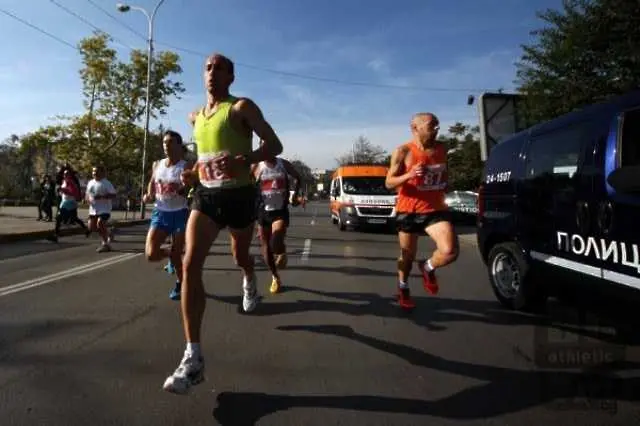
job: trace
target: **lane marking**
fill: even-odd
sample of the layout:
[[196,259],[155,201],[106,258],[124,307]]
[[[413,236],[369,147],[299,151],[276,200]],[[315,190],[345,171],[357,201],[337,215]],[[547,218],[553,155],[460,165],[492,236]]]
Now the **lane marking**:
[[117,263],[123,262],[141,255],[140,253],[126,253],[121,255],[115,256],[105,259],[52,274],[45,276],[29,280],[12,285],[0,288],[0,297],[2,297],[29,289],[41,286],[59,280],[82,274],[86,272],[97,270]]
[[317,207],[315,207],[313,213],[312,219],[310,223],[313,227],[314,226],[316,222],[317,212],[318,211]]
[[305,264],[308,260],[310,255],[311,249],[311,244],[312,240],[310,239],[305,239],[303,250],[301,257],[301,261]]

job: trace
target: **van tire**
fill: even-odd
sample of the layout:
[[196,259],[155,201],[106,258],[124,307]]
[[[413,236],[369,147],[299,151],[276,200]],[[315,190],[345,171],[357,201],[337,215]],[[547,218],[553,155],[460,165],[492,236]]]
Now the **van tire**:
[[[498,244],[492,247],[489,253],[487,260],[489,279],[493,292],[500,303],[507,308],[520,311],[531,312],[539,312],[544,306],[548,298],[547,292],[541,282],[535,280],[530,271],[530,266],[519,245],[511,242],[507,242]],[[512,295],[506,295],[502,289],[505,285],[500,279],[494,271],[499,263],[510,265],[513,275],[517,274],[519,285]]]

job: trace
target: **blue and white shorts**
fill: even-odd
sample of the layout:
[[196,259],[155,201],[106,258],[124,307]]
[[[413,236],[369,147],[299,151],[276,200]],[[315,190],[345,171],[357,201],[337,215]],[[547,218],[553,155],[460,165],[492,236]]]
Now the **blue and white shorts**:
[[189,209],[185,208],[177,211],[163,211],[156,209],[153,210],[150,223],[150,228],[154,228],[165,232],[170,235],[186,232],[186,226],[189,215]]

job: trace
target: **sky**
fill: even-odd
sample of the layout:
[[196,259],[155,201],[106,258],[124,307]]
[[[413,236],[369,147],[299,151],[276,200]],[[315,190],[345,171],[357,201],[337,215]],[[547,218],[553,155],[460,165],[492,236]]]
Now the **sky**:
[[[349,151],[356,137],[363,136],[389,152],[410,138],[409,122],[413,113],[427,111],[438,115],[443,133],[453,122],[478,125],[477,105],[467,106],[467,96],[502,89],[506,92],[515,91],[516,63],[522,55],[522,46],[535,40],[529,33],[543,25],[535,13],[548,7],[559,8],[562,0],[325,0],[165,0],[159,9],[153,26],[156,51],[179,49],[183,73],[177,77],[186,89],[179,99],[172,99],[167,115],[151,123],[154,128],[160,123],[181,133],[188,140],[192,135],[187,114],[205,104],[206,99],[202,77],[205,56],[217,50],[236,62],[236,80],[230,91],[237,96],[246,96],[256,102],[284,144],[283,157],[302,160],[312,168],[334,168],[335,158]],[[146,49],[147,20],[141,12],[119,13],[112,0],[0,0],[0,94],[0,141],[12,134],[23,134],[56,122],[54,116],[83,113],[79,54],[73,47],[97,27],[114,37],[112,46],[125,61],[132,48]],[[135,0],[132,4],[152,11],[158,0]],[[9,16],[6,12],[58,38],[54,39]]]

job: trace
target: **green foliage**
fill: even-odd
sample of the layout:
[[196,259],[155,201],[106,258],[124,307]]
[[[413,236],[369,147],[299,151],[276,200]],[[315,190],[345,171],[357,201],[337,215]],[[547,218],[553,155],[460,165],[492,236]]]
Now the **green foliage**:
[[640,87],[640,2],[628,0],[564,0],[562,10],[547,9],[537,15],[547,26],[531,33],[538,38],[534,44],[522,46],[524,51],[517,72],[519,91],[525,95],[527,120],[534,123],[548,120],[581,107]]
[[302,185],[312,183],[314,179],[312,172],[310,168],[307,164],[302,161],[298,159],[293,159],[295,160],[290,160],[290,162],[294,168],[300,175],[302,179]]
[[[145,114],[146,101],[147,53],[139,50],[132,51],[127,62],[118,61],[115,49],[109,47],[111,40],[108,35],[99,32],[82,40],[78,46],[82,64],[79,74],[82,84],[83,103],[87,113],[70,117],[58,117],[59,123],[38,129],[20,137],[11,138],[2,145],[0,156],[4,163],[15,165],[16,169],[4,168],[0,174],[0,192],[15,194],[18,188],[26,191],[30,184],[31,177],[46,172],[53,172],[56,164],[68,162],[84,176],[89,177],[92,165],[101,164],[106,166],[109,178],[119,190],[139,187],[144,131],[138,124]],[[172,79],[182,72],[178,55],[172,52],[160,52],[154,56],[150,88],[150,112],[154,119],[166,114],[170,100],[184,92],[183,84]],[[152,162],[163,156],[160,127],[156,132],[150,131],[147,153],[149,171]]]
[[483,167],[480,156],[479,133],[478,125],[473,127],[457,122],[449,128],[449,132],[450,136],[441,138],[441,141],[445,143],[448,149],[448,168],[449,190],[475,190],[480,183]]

